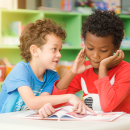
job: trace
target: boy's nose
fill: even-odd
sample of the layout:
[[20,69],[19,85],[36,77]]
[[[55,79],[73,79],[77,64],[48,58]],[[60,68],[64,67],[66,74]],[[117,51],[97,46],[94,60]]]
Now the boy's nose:
[[61,58],[61,53],[59,51],[56,56],[59,58]]
[[93,58],[94,56],[95,59],[99,59],[100,57],[99,53],[98,52],[94,52]]

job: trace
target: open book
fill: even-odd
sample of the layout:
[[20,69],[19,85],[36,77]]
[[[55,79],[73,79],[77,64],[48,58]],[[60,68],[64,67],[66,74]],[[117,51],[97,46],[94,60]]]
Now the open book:
[[[63,107],[57,108],[54,114],[46,118],[43,119],[47,120],[45,119],[50,120],[88,120],[103,121],[112,121],[116,119],[126,113],[123,112],[111,112],[105,113],[101,111],[96,111],[97,115],[98,116],[94,116],[93,114],[88,111],[87,110],[87,114],[83,115],[82,114],[78,114],[72,111],[73,106],[67,106]],[[34,110],[27,110],[29,111],[25,111],[19,114],[17,114],[11,117],[16,118],[21,118],[36,119],[41,119],[41,118],[38,113]]]

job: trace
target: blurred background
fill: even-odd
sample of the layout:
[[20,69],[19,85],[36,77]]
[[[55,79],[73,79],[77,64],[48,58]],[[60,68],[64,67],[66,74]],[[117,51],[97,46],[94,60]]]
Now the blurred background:
[[[1,8],[3,4],[4,5],[3,7],[8,6],[8,8],[10,8],[12,7],[9,7],[9,3],[12,3],[8,1],[14,1],[14,4],[18,6],[15,8],[24,9],[36,9],[41,6],[46,7],[54,8],[59,9],[60,9],[60,6],[61,0],[0,0],[0,4]],[[125,11],[130,10],[130,2],[129,0],[116,0],[117,1],[118,1],[122,4],[120,4],[122,10]],[[72,10],[75,10],[75,4],[76,0],[70,0],[72,3]],[[94,0],[94,2],[102,2],[105,0]],[[114,0],[107,0],[110,1],[112,3],[113,3],[116,1]],[[77,0],[81,2],[84,0]]]

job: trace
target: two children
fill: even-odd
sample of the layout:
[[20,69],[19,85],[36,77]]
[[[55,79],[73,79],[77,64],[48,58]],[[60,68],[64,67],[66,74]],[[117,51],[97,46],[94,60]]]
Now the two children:
[[[4,113],[23,110],[27,109],[31,109],[36,110],[40,108],[39,115],[44,116],[45,118],[46,114],[45,114],[41,111],[46,111],[47,115],[50,115],[56,110],[51,106],[61,103],[68,102],[74,106],[74,111],[78,109],[81,107],[80,113],[86,113],[86,111],[83,111],[84,109],[87,110],[86,109],[94,113],[91,109],[84,104],[77,96],[73,94],[55,95],[51,95],[55,81],[57,81],[59,78],[58,74],[54,71],[52,70],[55,70],[59,61],[61,57],[60,51],[62,48],[62,44],[64,41],[66,37],[66,32],[62,28],[62,26],[57,25],[56,22],[49,19],[46,19],[42,20],[38,20],[34,23],[29,23],[25,28],[22,33],[20,37],[20,44],[19,46],[21,53],[22,58],[25,59],[26,63],[24,62],[19,62],[8,75],[3,84],[2,89],[0,95],[0,113]],[[45,109],[40,109],[47,103],[51,103],[46,105]]]
[[[97,10],[88,17],[82,26],[82,35],[85,41],[84,60],[81,61],[77,58],[71,69],[67,72],[61,80],[56,82],[53,92],[53,94],[68,93],[75,93],[83,89],[83,97],[85,104],[94,110],[102,110],[106,112],[113,111],[123,111],[130,114],[130,64],[124,61],[124,54],[122,50],[119,50],[124,34],[124,25],[122,20],[113,12],[101,10]],[[92,68],[85,71],[85,67],[92,64]],[[89,60],[84,63],[86,56]]]
[[[28,62],[26,63],[22,62],[18,63],[14,69],[10,73],[5,80],[0,94],[0,112],[9,112],[13,111],[22,110],[27,107],[30,109],[40,109],[39,114],[43,117],[50,115],[54,112],[53,106],[61,103],[68,102],[74,105],[74,109],[76,112],[84,114],[86,109],[94,113],[92,110],[87,107],[88,106],[94,110],[113,111],[122,111],[130,113],[130,64],[124,61],[123,62],[124,55],[123,51],[119,50],[121,42],[123,38],[124,34],[124,25],[121,19],[113,12],[106,11],[102,10],[97,10],[89,16],[83,24],[82,29],[82,35],[84,39],[85,43],[85,47],[81,50],[73,64],[70,70],[68,70],[62,79],[59,82],[57,73],[53,71],[56,67],[61,56],[60,51],[62,47],[62,43],[65,38],[65,31],[61,27],[56,25],[56,23],[49,20],[39,21],[35,23],[31,23],[27,25],[20,38],[20,48],[22,57]],[[83,96],[85,104],[77,98],[74,94],[82,89],[84,94]],[[87,55],[89,60],[85,61]],[[50,95],[53,88],[53,95]]]

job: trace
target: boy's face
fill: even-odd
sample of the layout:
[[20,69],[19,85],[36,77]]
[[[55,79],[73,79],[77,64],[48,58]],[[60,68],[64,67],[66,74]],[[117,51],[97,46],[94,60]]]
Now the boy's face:
[[89,59],[92,66],[92,67],[97,69],[98,67],[99,69],[100,62],[104,59],[108,57],[113,55],[113,52],[114,54],[116,50],[113,43],[112,42],[113,38],[112,40],[113,37],[112,36],[102,37],[98,37],[95,35],[89,32],[88,31],[86,37],[85,42],[86,54],[88,58]]
[[43,45],[39,52],[39,61],[44,68],[47,69],[55,70],[61,57],[60,51],[62,48],[62,39],[54,34],[53,33],[51,34],[46,35],[46,42],[47,40],[46,44]]

